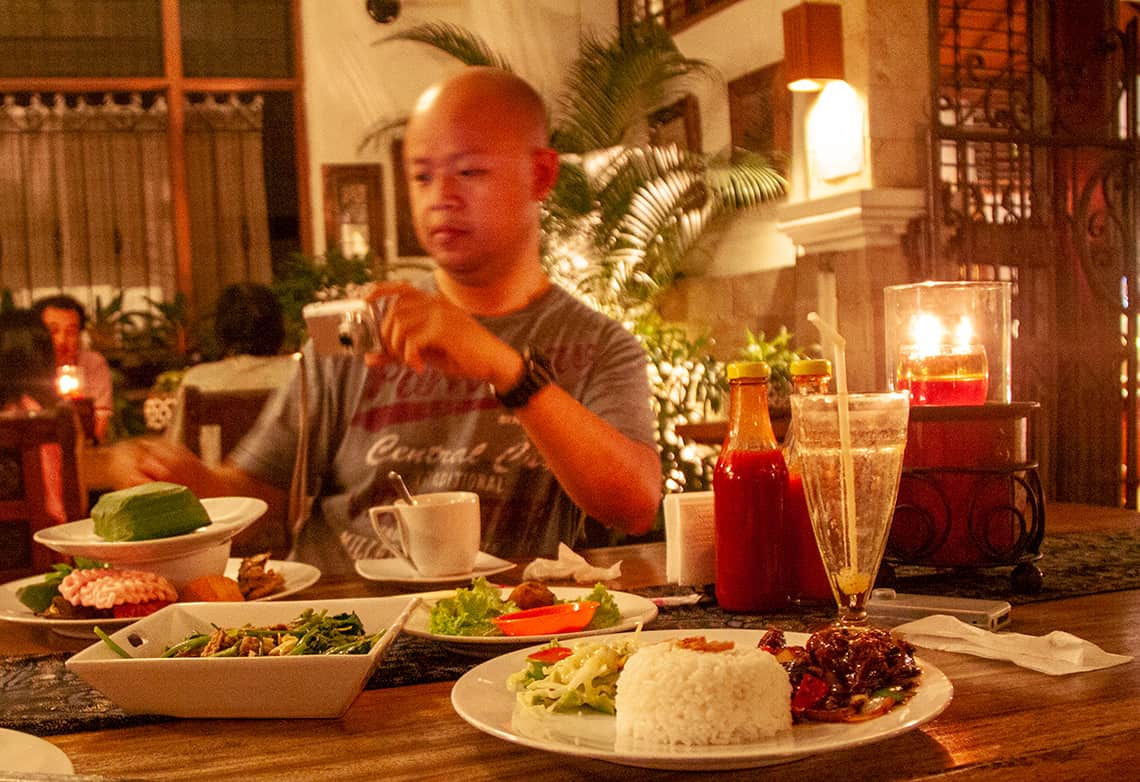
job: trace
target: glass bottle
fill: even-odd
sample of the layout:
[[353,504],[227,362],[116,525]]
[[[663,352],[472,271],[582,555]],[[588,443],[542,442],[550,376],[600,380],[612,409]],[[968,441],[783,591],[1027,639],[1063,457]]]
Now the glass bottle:
[[716,466],[713,479],[716,562],[716,596],[720,607],[732,611],[757,611],[784,608],[788,602],[788,593],[783,583],[783,563],[786,556],[782,519],[787,473],[783,456],[775,439],[769,415],[767,393],[770,370],[765,362],[737,362],[729,365],[729,429]]
[[[787,584],[791,601],[796,604],[833,603],[834,596],[816,541],[807,508],[799,462],[796,453],[791,426],[783,448],[788,471],[788,486],[785,507],[785,525],[788,535],[790,552]],[[795,360],[790,366],[794,394],[828,394],[831,375],[830,361],[822,359]]]

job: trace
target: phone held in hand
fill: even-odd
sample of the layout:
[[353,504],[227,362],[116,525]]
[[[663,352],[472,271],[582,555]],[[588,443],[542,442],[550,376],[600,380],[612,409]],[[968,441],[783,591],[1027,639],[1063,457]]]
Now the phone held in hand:
[[362,299],[345,299],[311,303],[305,306],[302,311],[310,337],[313,341],[316,354],[322,356],[351,355],[360,356],[366,353],[382,351],[378,331],[380,315],[377,302],[368,302]]

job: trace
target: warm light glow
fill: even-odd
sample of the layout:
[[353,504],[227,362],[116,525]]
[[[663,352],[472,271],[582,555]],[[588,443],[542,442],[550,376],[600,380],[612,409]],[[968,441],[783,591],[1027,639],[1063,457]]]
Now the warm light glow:
[[974,331],[971,319],[967,316],[963,315],[959,321],[958,325],[955,330],[955,347],[962,350],[967,350],[974,342]]
[[823,89],[823,85],[818,81],[812,79],[804,78],[789,83],[787,86],[790,91],[797,92],[818,92]]
[[816,101],[807,119],[807,142],[814,175],[822,180],[833,180],[857,174],[862,171],[864,164],[864,112],[859,96],[851,86],[842,81],[834,81],[826,84]]
[[910,330],[913,354],[919,356],[931,356],[940,352],[944,338],[945,330],[939,318],[929,313],[918,313],[912,320]]
[[78,367],[74,365],[64,365],[58,368],[56,382],[58,391],[62,397],[76,397],[81,395],[81,388],[80,371]]

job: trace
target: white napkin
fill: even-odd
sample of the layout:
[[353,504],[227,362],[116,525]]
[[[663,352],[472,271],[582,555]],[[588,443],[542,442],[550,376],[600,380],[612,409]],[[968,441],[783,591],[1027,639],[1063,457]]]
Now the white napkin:
[[585,583],[617,579],[621,574],[621,560],[607,568],[595,567],[564,543],[560,543],[557,560],[539,558],[528,564],[523,573],[523,580],[540,580],[573,578],[576,582]]
[[1052,675],[1062,675],[1111,667],[1132,661],[1133,657],[1105,652],[1096,645],[1063,631],[1054,631],[1041,637],[1007,632],[995,633],[968,624],[954,617],[942,614],[936,614],[895,627],[894,632],[900,634],[916,646],[975,655],[991,659],[1008,660],[1020,666]]
[[715,579],[715,569],[714,496],[712,491],[667,494],[664,499],[665,535],[666,539],[666,579],[668,583],[697,586],[713,583]]

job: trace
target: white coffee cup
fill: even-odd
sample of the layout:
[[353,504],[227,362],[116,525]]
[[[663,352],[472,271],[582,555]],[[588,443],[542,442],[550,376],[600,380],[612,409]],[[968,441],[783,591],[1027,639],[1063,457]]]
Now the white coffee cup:
[[[420,574],[427,577],[462,575],[472,572],[479,549],[481,534],[479,502],[477,493],[463,491],[451,491],[414,495],[416,504],[410,505],[401,499],[390,505],[375,506],[369,509],[369,518],[375,532],[392,554],[404,561]],[[398,535],[395,541],[381,529],[380,518],[386,514],[392,514],[397,521]]]

